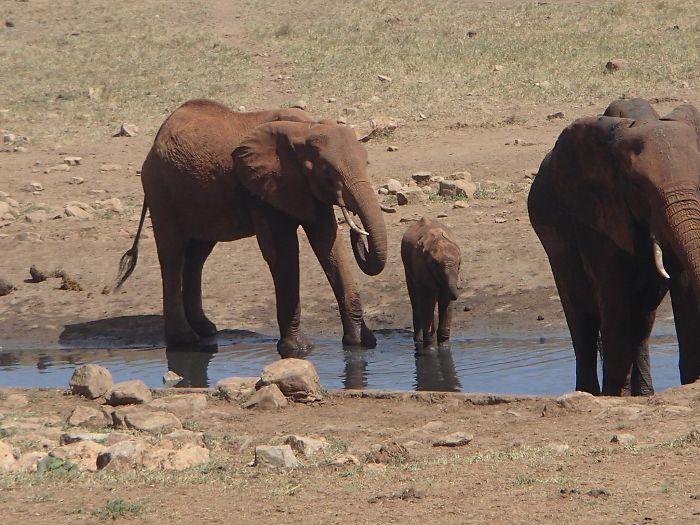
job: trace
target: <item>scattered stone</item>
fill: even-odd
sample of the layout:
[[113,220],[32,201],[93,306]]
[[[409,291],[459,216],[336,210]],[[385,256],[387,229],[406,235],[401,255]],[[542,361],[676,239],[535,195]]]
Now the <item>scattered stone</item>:
[[367,454],[366,461],[368,463],[397,464],[406,462],[409,458],[409,454],[406,448],[402,445],[392,441],[391,443],[383,444],[376,450],[372,450]]
[[591,394],[586,392],[577,391],[570,393],[564,394],[560,396],[555,400],[558,405],[566,410],[585,412],[589,412],[595,408],[599,408],[599,404],[595,397]]
[[154,411],[147,408],[139,408],[125,413],[124,418],[124,423],[127,428],[149,433],[154,434],[166,433],[182,429],[182,425],[180,421],[174,414],[164,411]]
[[411,177],[414,182],[419,186],[425,186],[431,182],[432,173],[427,171],[421,171],[419,172],[413,173]]
[[293,450],[307,458],[311,458],[318,453],[330,448],[330,444],[323,438],[318,439],[314,438],[295,435],[290,435],[285,439],[285,444],[289,445]]
[[297,459],[289,445],[283,445],[279,446],[255,446],[255,458],[253,466],[261,466],[273,468],[296,468],[304,466]]
[[62,283],[59,289],[69,291],[82,291],[82,288],[80,284],[69,276],[64,270],[55,270],[53,277],[57,277],[62,279]]
[[507,221],[508,220],[504,217],[502,217],[498,216],[500,217],[495,217],[494,222],[498,224],[506,223]]
[[370,139],[380,135],[388,135],[394,132],[400,123],[397,120],[390,117],[376,117],[367,121],[359,123],[353,126],[357,137],[358,141],[365,142],[369,141]]
[[37,283],[41,282],[46,281],[49,275],[47,273],[40,270],[34,265],[32,265],[29,270],[32,282]]
[[623,445],[632,445],[636,443],[636,438],[634,435],[627,433],[623,433],[619,434],[614,434],[611,438],[610,443],[617,443]]
[[2,137],[3,139],[3,143],[7,144],[11,144],[15,142],[17,140],[17,136],[15,134],[11,133],[3,133]]
[[497,72],[503,71],[505,69],[503,65],[494,65],[492,69]]
[[45,222],[48,218],[47,212],[44,210],[36,210],[25,215],[25,221],[34,224]]
[[592,489],[587,492],[586,495],[593,497],[609,497],[611,494],[607,489],[603,488],[595,488],[597,489]]
[[391,145],[387,146],[387,151],[390,152],[395,152],[399,150],[400,149],[396,146]]
[[138,132],[138,127],[130,124],[122,123],[117,131],[113,135],[113,137],[134,137]]
[[328,97],[326,100],[327,103],[333,103],[337,101],[336,97]]
[[623,59],[612,59],[606,63],[605,67],[606,71],[610,73],[623,69],[625,69],[628,65],[627,61]]
[[71,202],[65,206],[64,211],[65,215],[69,217],[75,217],[79,219],[83,219],[87,220],[92,219],[92,215],[95,211],[94,209],[85,203],[77,202]]
[[17,469],[21,472],[32,473],[36,472],[38,467],[38,463],[48,456],[47,452],[35,451],[31,451],[21,455],[17,461]]
[[163,382],[166,386],[171,387],[176,385],[183,380],[183,377],[172,371],[168,370],[163,376]]
[[256,385],[257,390],[270,384],[276,384],[285,396],[296,402],[313,402],[323,399],[318,374],[313,364],[309,360],[289,358],[274,362],[264,368]]
[[390,179],[381,187],[387,189],[389,195],[394,195],[403,189],[401,182],[395,179]]
[[366,463],[362,468],[363,472],[372,473],[376,473],[385,472],[387,468],[387,465],[383,463]]
[[102,445],[105,442],[109,435],[108,433],[96,433],[73,431],[64,433],[60,436],[59,443],[62,445],[66,445],[82,441],[91,441]]
[[54,172],[66,172],[70,171],[70,166],[66,164],[60,164],[45,169],[43,173],[48,174]]
[[561,111],[558,111],[547,115],[547,120],[552,120],[561,119],[565,118],[565,114]]
[[389,190],[386,188],[382,187],[377,190],[378,194],[383,195],[389,195]]
[[148,403],[152,401],[152,393],[142,380],[132,380],[114,384],[112,388],[106,395],[108,404],[112,406]]
[[160,444],[164,446],[168,446],[172,448],[181,448],[188,445],[199,446],[203,446],[204,441],[203,437],[204,433],[187,430],[177,430],[164,435],[161,439]]
[[547,80],[542,81],[536,82],[535,81],[535,86],[544,89],[549,89],[551,86],[551,82]]
[[477,35],[477,31],[473,30],[469,30],[467,33],[467,36],[470,38],[472,38],[476,36]]
[[21,232],[15,235],[14,239],[18,241],[41,242],[42,239],[40,234],[36,232]]
[[99,470],[105,469],[112,470],[131,470],[142,465],[143,457],[149,447],[143,440],[131,439],[127,439],[103,449],[98,455],[96,459],[96,465]]
[[439,186],[438,195],[448,197],[458,196],[473,197],[477,190],[477,186],[472,182],[465,180],[452,180],[450,181],[445,181],[439,182]]
[[352,465],[359,466],[361,463],[359,459],[355,456],[350,454],[339,454],[333,458],[331,465],[336,466],[345,466]]
[[0,472],[10,472],[18,470],[17,459],[19,455],[13,448],[11,445],[3,441],[0,441]]
[[103,412],[92,407],[81,406],[77,406],[73,411],[67,420],[69,425],[74,426],[98,428],[103,427],[112,423],[112,419]]
[[473,435],[458,432],[449,435],[441,439],[437,439],[432,443],[434,447],[458,447],[466,445],[470,443],[473,439]]
[[243,408],[254,408],[262,410],[273,410],[287,407],[289,402],[276,384],[270,384],[259,389],[245,402],[240,406]]
[[548,444],[546,448],[557,454],[564,454],[570,450],[570,446],[568,444],[558,443],[550,443],[552,444]]
[[122,169],[121,165],[115,164],[105,164],[101,166],[100,167],[100,171],[104,172],[119,171]]
[[420,188],[416,187],[409,188],[396,192],[397,202],[399,206],[408,205],[421,204],[427,202],[429,198],[427,194]]
[[84,183],[84,177],[72,176],[69,183],[75,185],[79,185]]
[[105,368],[98,365],[88,364],[76,368],[69,382],[71,392],[75,395],[80,395],[91,399],[95,399],[107,393],[114,383],[110,372]]
[[437,218],[447,218],[448,216],[448,214],[443,212],[437,214]]
[[204,394],[196,394],[184,394],[169,396],[157,399],[149,403],[149,407],[165,410],[177,415],[179,417],[186,417],[200,413],[207,408],[207,396]]
[[16,290],[16,287],[7,281],[1,278],[0,279],[0,297],[5,296],[10,294],[11,292]]
[[355,107],[347,107],[342,110],[343,114],[349,116],[356,115],[359,113],[359,109]]
[[368,503],[377,503],[383,500],[400,500],[404,501],[414,499],[421,499],[425,497],[424,493],[418,490],[413,487],[410,487],[405,489],[398,493],[392,493],[388,495],[383,495],[375,496],[368,498]]
[[258,377],[232,377],[219,380],[216,385],[216,391],[220,393],[222,397],[229,401],[237,401],[251,396],[255,391],[255,386],[259,379]]
[[179,471],[208,462],[210,458],[210,451],[204,447],[189,445],[178,450],[168,449],[155,449],[146,451],[143,457],[142,462],[143,467],[149,470],[154,470],[158,469]]
[[392,82],[392,78],[388,76],[379,74],[381,75],[377,75],[377,77],[380,81],[385,82]]
[[97,470],[97,463],[98,455],[105,450],[104,446],[92,441],[80,441],[61,446],[54,449],[48,455],[52,457],[70,461],[76,464],[81,471],[89,471],[93,472]]
[[124,206],[121,201],[117,198],[104,199],[106,200],[97,201],[96,204],[99,208],[101,208],[118,213],[123,213],[124,209]]
[[301,99],[292,104],[290,107],[299,109],[304,110],[307,108],[307,103],[305,100]]
[[626,406],[614,406],[607,408],[597,415],[596,418],[605,419],[607,418],[615,420],[626,419],[634,420],[639,418],[645,411],[643,406],[639,405],[630,405]]
[[73,156],[66,156],[68,157],[64,157],[63,161],[65,165],[72,166],[76,166],[80,164],[81,164],[82,159],[81,157]]
[[44,190],[42,183],[37,181],[31,181],[24,190],[31,192],[40,192]]

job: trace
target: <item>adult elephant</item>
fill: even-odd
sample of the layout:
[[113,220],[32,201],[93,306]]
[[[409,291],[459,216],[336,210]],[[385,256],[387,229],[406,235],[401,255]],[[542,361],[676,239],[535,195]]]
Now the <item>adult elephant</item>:
[[[361,302],[351,274],[347,253],[339,236],[333,206],[339,205],[349,225],[354,255],[362,271],[370,276],[380,273],[386,264],[387,238],[382,212],[367,173],[368,156],[351,129],[335,124],[314,122],[304,111],[292,110],[239,113],[211,100],[191,100],[174,111],[161,127],[143,165],[141,176],[145,197],[139,229],[132,247],[122,258],[116,288],[124,282],[136,264],[139,237],[147,207],[150,211],[163,281],[163,307],[167,345],[180,347],[216,333],[217,329],[202,311],[201,280],[203,264],[217,242],[235,240],[255,235],[274,280],[280,338],[277,347],[281,356],[302,355],[311,347],[300,327],[298,226],[302,226],[336,296],[343,325],[343,344],[375,347],[375,338],[364,322]],[[362,227],[356,225],[348,212],[358,214]]]
[[647,111],[638,112],[635,119],[604,116],[578,119],[562,132],[554,148],[545,158],[533,183],[528,200],[530,220],[547,253],[570,331],[576,357],[576,389],[601,394],[597,371],[597,347],[600,334],[603,358],[603,395],[649,395],[653,393],[649,361],[648,342],[658,305],[670,287],[680,351],[679,368],[682,383],[694,382],[700,375],[700,233],[700,203],[698,199],[700,176],[700,149],[698,139],[698,112],[686,104],[660,120]]

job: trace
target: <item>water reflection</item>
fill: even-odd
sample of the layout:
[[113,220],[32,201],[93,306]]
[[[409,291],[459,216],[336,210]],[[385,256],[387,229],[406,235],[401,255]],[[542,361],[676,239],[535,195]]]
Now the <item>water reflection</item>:
[[177,387],[208,387],[210,384],[208,374],[209,366],[212,359],[218,351],[218,344],[210,344],[184,348],[180,347],[176,348],[166,348],[167,369],[176,373],[183,378],[177,385]]
[[455,366],[450,345],[446,344],[439,345],[438,347],[432,346],[424,347],[421,343],[416,344],[415,359],[415,390],[422,391],[460,391],[462,388]]

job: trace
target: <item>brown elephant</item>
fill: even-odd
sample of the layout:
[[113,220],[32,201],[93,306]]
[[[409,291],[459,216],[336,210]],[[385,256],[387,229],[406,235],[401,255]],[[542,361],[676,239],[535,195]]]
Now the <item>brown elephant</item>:
[[658,305],[670,288],[680,352],[679,366],[682,383],[694,382],[700,375],[700,233],[700,202],[697,197],[700,180],[700,148],[698,140],[698,112],[691,106],[683,105],[659,120],[652,108],[636,104],[615,104],[623,115],[635,112],[635,119],[604,116],[576,120],[561,133],[552,151],[546,156],[532,185],[528,200],[530,220],[547,253],[570,331],[576,358],[576,389],[601,394],[597,371],[597,351],[599,336],[603,358],[602,393],[608,395],[648,395],[653,393],[649,360],[648,342]]
[[[351,129],[335,124],[316,122],[303,111],[291,109],[243,113],[234,112],[225,106],[209,100],[192,100],[175,109],[161,127],[143,165],[141,177],[145,195],[141,221],[133,247],[122,257],[117,287],[130,275],[136,263],[139,236],[147,207],[150,211],[161,269],[166,342],[170,346],[182,346],[216,333],[217,329],[202,311],[201,280],[203,264],[217,242],[231,241],[255,235],[274,280],[280,336],[277,349],[282,356],[302,355],[311,347],[300,326],[298,226],[302,226],[337,298],[344,333],[343,344],[373,347],[376,339],[364,323],[361,302],[351,274],[348,257],[338,232],[333,206],[339,205],[351,229],[352,246],[358,265],[367,275],[377,275],[385,266],[387,246],[386,230],[381,210],[367,173],[368,156]],[[357,213],[364,229],[355,224],[348,212]]]
[[458,284],[461,261],[461,252],[444,225],[437,221],[423,217],[408,228],[401,241],[401,256],[405,271],[406,281],[413,312],[414,341],[427,346],[434,343],[435,335],[435,306],[438,306],[437,342],[442,343],[448,341],[450,336],[453,303],[459,296]]

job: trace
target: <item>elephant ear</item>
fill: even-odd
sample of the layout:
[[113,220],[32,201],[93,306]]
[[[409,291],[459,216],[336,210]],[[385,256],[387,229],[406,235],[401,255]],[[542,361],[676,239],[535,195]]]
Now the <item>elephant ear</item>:
[[254,197],[270,205],[300,222],[312,222],[314,215],[314,200],[305,174],[304,161],[299,155],[295,144],[310,125],[305,123],[273,122],[260,125],[247,135],[233,153],[234,173],[245,189]]
[[675,121],[685,123],[694,129],[698,138],[699,146],[700,148],[700,113],[692,104],[684,104],[677,107],[670,113],[661,118],[661,120],[668,121]]
[[627,170],[626,163],[617,152],[620,134],[634,124],[633,120],[608,117],[580,118],[563,131],[548,159],[545,172],[558,198],[558,202],[550,204],[562,206],[567,214],[577,223],[582,223],[609,238],[620,248],[629,253],[634,253],[634,222],[625,197]]

